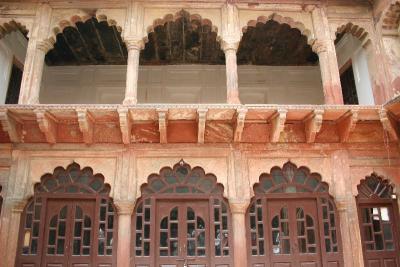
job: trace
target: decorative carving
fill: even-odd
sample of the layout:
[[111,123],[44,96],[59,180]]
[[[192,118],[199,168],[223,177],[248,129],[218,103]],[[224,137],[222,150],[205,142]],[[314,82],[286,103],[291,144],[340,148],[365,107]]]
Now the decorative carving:
[[128,37],[124,39],[124,41],[126,45],[128,52],[131,50],[140,50],[144,49],[145,45],[143,39],[131,38]]
[[383,128],[390,136],[393,140],[398,141],[399,141],[398,124],[398,123],[389,113],[386,109],[381,109],[380,111],[379,109],[379,114],[380,120],[382,124]]
[[274,115],[272,115],[271,121],[272,127],[270,137],[270,142],[274,143],[279,141],[281,133],[283,132],[286,119],[287,111],[286,109],[278,109]]
[[337,123],[337,127],[339,131],[340,140],[342,143],[347,142],[351,132],[353,132],[356,126],[356,124],[358,120],[358,113],[359,112],[350,110],[340,118],[338,119]]
[[365,177],[360,183],[357,187],[358,191],[358,198],[369,199],[387,199],[392,200],[394,190],[394,186],[389,180],[382,177],[375,173],[373,173],[369,176]]
[[199,109],[197,110],[198,116],[198,143],[204,144],[205,132],[205,128],[206,124],[207,116],[208,109]]
[[242,136],[243,131],[245,122],[245,118],[248,110],[245,108],[241,108],[236,110],[236,122],[234,134],[234,142],[237,143],[241,142]]
[[164,144],[167,143],[167,121],[168,109],[157,109],[159,126],[160,139],[160,143]]
[[37,121],[40,129],[44,134],[46,138],[46,141],[51,144],[55,144],[56,143],[57,131],[57,124],[56,120],[53,115],[48,112],[48,111],[37,109],[35,109],[34,112],[36,115]]
[[318,39],[313,42],[312,47],[313,51],[318,54],[329,51],[328,50],[329,42],[333,42],[331,40],[325,39]]
[[131,142],[132,122],[131,116],[128,108],[124,107],[120,108],[118,108],[119,120],[120,124],[120,128],[122,136],[122,140],[124,144],[130,144]]
[[87,109],[83,108],[84,109],[78,108],[80,109],[76,109],[76,111],[78,119],[79,127],[83,135],[83,139],[85,143],[89,145],[93,143],[94,120],[94,119]]
[[21,142],[21,135],[18,129],[18,124],[17,120],[13,117],[7,109],[1,109],[0,112],[0,119],[3,130],[4,131],[8,133],[11,142],[13,143],[17,143]]
[[115,202],[114,200],[114,206],[115,206],[117,210],[117,214],[120,215],[132,215],[134,208],[135,204],[134,202],[126,201],[120,201],[116,200]]
[[55,42],[53,41],[55,40],[49,39],[45,40],[41,40],[37,41],[36,48],[46,53],[51,50],[54,46]]
[[304,121],[305,127],[306,141],[307,143],[311,143],[315,142],[315,139],[316,135],[320,130],[322,125],[323,119],[324,110],[317,109],[312,112],[312,113],[308,115]]
[[336,34],[340,34],[339,35],[348,33],[359,39],[363,44],[369,39],[368,36],[368,32],[362,27],[358,25],[353,24],[352,22],[347,22],[349,23],[343,24],[337,28]]

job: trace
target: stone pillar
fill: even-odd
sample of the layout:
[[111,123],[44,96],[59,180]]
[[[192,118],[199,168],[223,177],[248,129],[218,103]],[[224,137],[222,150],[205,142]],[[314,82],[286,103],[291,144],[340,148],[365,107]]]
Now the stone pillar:
[[117,208],[118,218],[118,236],[117,259],[117,267],[131,266],[131,254],[130,256],[131,248],[131,218],[134,207],[134,202],[122,202],[116,201],[114,203]]
[[126,85],[125,96],[123,104],[128,105],[132,105],[137,104],[137,86],[138,80],[139,64],[140,52],[144,47],[144,43],[142,40],[138,40],[126,39],[125,42],[127,46],[128,52],[127,72],[126,81]]
[[15,266],[15,261],[17,250],[18,244],[19,230],[21,215],[24,209],[25,205],[25,201],[6,201],[3,212],[4,212],[3,220],[0,235],[0,256],[2,260],[0,262],[0,267],[11,267]]
[[52,9],[49,4],[45,3],[39,6],[36,16],[35,22],[30,34],[24,67],[19,100],[19,104],[38,104],[44,64],[45,54],[54,46],[54,40],[49,38],[50,34],[50,28],[52,13]]
[[343,104],[343,98],[341,85],[336,53],[336,49],[334,44],[334,40],[331,35],[329,24],[325,11],[322,7],[315,7],[312,11],[312,16],[316,40],[314,42],[312,46],[314,52],[318,54],[324,93],[325,104]]
[[238,81],[237,60],[236,52],[239,44],[237,43],[229,43],[223,42],[222,49],[224,50],[226,62],[226,73],[227,95],[227,104],[240,104],[239,93]]
[[234,266],[239,267],[248,266],[247,252],[246,231],[245,217],[248,204],[247,202],[231,202],[230,207],[232,215],[233,241],[234,257]]

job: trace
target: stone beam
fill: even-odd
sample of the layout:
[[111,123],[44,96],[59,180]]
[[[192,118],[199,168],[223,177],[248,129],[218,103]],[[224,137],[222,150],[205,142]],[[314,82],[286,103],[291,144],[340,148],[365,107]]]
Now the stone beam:
[[358,120],[358,113],[359,112],[350,110],[346,113],[343,116],[337,120],[337,127],[339,132],[340,140],[343,143],[348,141],[351,132],[353,132],[356,126],[356,124]]
[[236,118],[236,122],[234,136],[234,142],[237,143],[241,142],[242,138],[243,128],[244,130],[245,118],[247,113],[247,109],[245,108],[240,108],[242,109],[237,109]]
[[318,110],[315,110],[306,117],[304,121],[305,129],[306,141],[307,143],[311,143],[315,142],[316,134],[320,131],[322,124],[323,120],[323,116],[324,110],[316,109]]
[[18,130],[18,123],[16,119],[11,116],[7,109],[3,109],[1,110],[0,111],[0,120],[2,127],[3,131],[8,133],[11,142],[13,143],[17,143],[21,142],[21,135],[19,131]]
[[76,109],[80,131],[82,132],[84,142],[89,145],[93,143],[94,122],[94,119],[87,109]]
[[34,112],[36,115],[37,121],[40,129],[45,136],[47,142],[51,144],[55,144],[56,143],[57,131],[57,124],[56,120],[53,115],[51,115],[48,111],[37,109],[35,109]]
[[275,114],[272,115],[270,120],[271,122],[272,127],[270,137],[270,142],[274,143],[279,142],[280,136],[284,129],[285,122],[286,120],[287,110],[285,109],[278,109]]
[[168,109],[157,109],[158,117],[159,128],[160,138],[160,143],[162,144],[166,144],[167,142],[167,123]]
[[380,121],[381,121],[383,128],[389,135],[393,140],[398,141],[399,141],[398,124],[397,126],[398,123],[390,113],[385,109],[381,109],[379,112]]
[[203,109],[203,108],[197,110],[198,118],[197,116],[198,124],[198,143],[204,144],[205,134],[205,128],[206,124],[207,116],[208,109]]
[[124,107],[120,108],[118,108],[119,120],[121,133],[122,135],[122,140],[124,144],[129,144],[132,142],[131,141],[132,121],[130,113],[128,108]]

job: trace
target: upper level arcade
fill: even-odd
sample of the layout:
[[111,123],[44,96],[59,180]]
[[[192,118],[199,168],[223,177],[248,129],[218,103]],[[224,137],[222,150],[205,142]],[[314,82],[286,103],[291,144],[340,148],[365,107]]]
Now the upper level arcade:
[[[295,1],[278,4],[266,0],[258,3],[216,1],[196,3],[187,2],[117,1],[112,5],[100,1],[91,3],[52,1],[40,4],[3,3],[4,10],[0,12],[0,64],[4,71],[0,81],[0,103],[20,105],[2,106],[1,117],[5,142],[82,142],[155,142],[207,142],[208,138],[225,142],[241,142],[247,128],[258,129],[262,138],[249,137],[248,142],[277,142],[291,126],[302,130],[301,137],[292,139],[298,142],[313,142],[325,123],[338,130],[334,137],[326,136],[332,143],[346,140],[359,122],[377,125],[397,141],[397,117],[381,106],[395,96],[396,70],[385,45],[397,48],[393,31],[389,43],[388,20],[398,18],[395,6],[378,1],[332,1],[328,3]],[[96,132],[113,132],[113,138],[95,141]],[[175,134],[184,130],[188,135],[175,139]],[[26,137],[21,134],[32,130],[33,124],[37,130]],[[59,133],[64,126],[74,132]]]

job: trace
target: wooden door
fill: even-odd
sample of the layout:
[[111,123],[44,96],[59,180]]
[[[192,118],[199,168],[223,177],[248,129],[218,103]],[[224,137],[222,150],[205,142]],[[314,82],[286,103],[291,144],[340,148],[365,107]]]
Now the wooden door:
[[157,205],[156,229],[157,233],[156,238],[156,266],[163,267],[203,267],[210,266],[210,233],[209,210],[209,201],[158,201]]
[[360,228],[363,246],[364,258],[365,266],[372,267],[395,267],[400,265],[398,254],[399,249],[398,242],[396,218],[394,214],[393,206],[389,204],[359,204],[359,214]]
[[93,229],[95,205],[95,201],[85,200],[74,201],[50,200],[47,204],[47,210],[45,222],[45,236],[43,246],[42,267],[87,267],[92,266],[93,244]]
[[267,200],[267,223],[269,231],[270,256],[271,266],[276,267],[292,267],[296,266],[307,267],[314,267],[321,266],[321,255],[318,225],[317,208],[315,200]]

